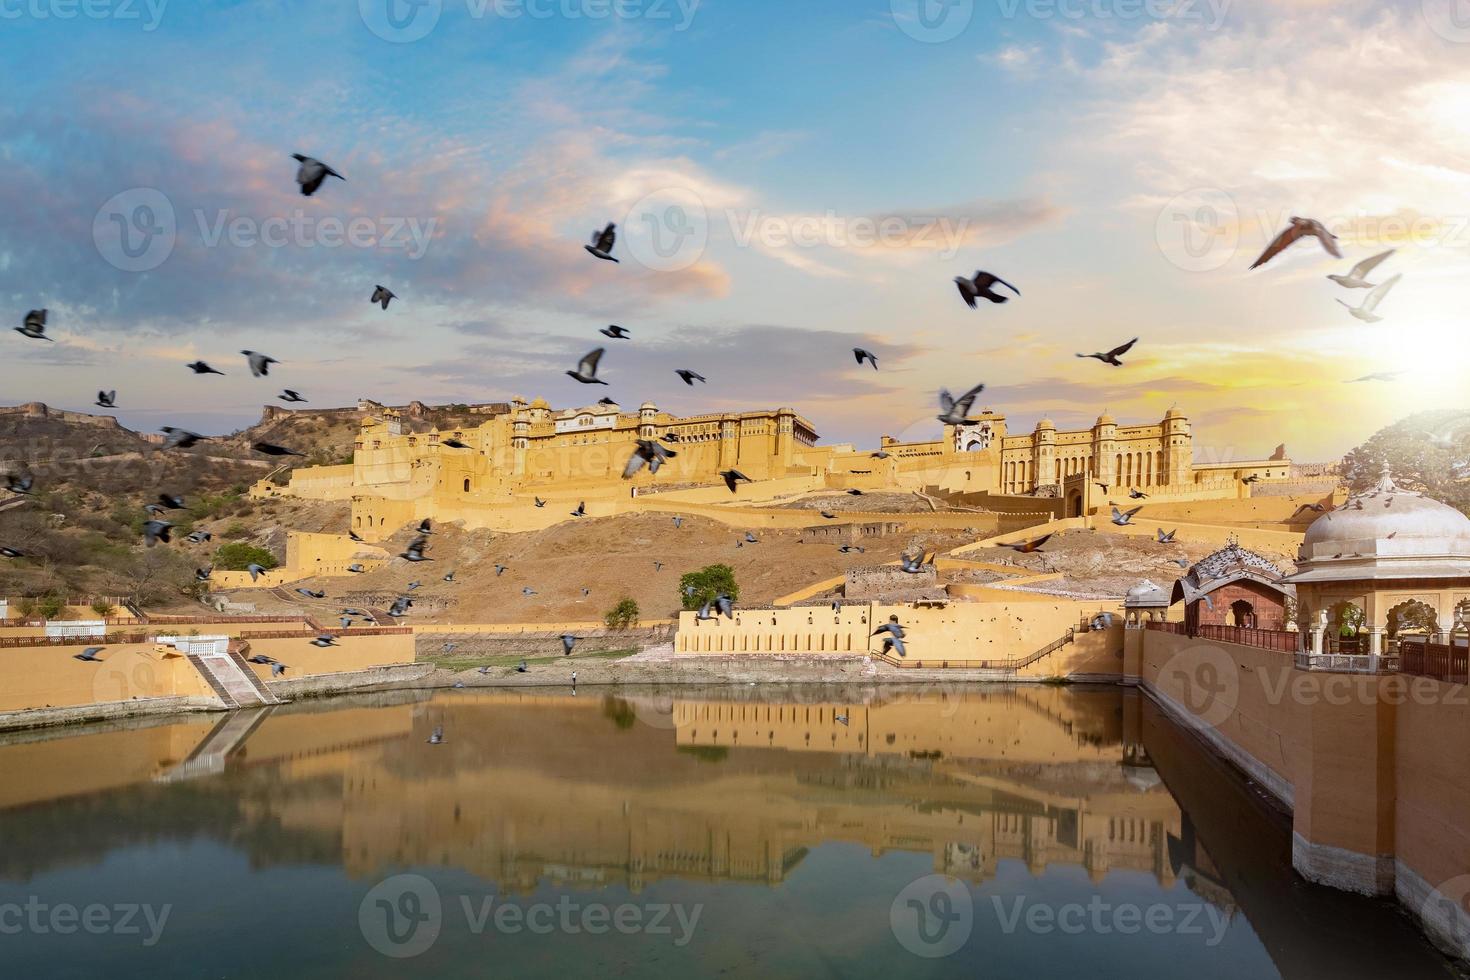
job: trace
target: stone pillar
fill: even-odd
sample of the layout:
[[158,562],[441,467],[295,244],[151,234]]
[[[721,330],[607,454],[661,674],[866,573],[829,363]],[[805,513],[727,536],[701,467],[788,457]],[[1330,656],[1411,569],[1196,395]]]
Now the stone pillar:
[[721,422],[720,442],[720,469],[727,470],[736,466],[736,461],[738,457],[738,422],[727,419]]

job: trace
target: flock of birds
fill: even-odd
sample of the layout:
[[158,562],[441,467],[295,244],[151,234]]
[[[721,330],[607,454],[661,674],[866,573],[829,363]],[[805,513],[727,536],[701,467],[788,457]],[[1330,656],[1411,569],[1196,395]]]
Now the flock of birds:
[[[1376,310],[1401,278],[1398,274],[1376,285],[1368,277],[1393,254],[1392,250],[1358,262],[1348,274],[1328,277],[1342,288],[1370,290],[1359,307],[1344,303],[1355,318],[1371,324],[1382,321]],[[1299,241],[1314,237],[1332,257],[1343,257],[1335,236],[1317,220],[1294,217],[1250,268],[1259,268]],[[1021,290],[993,273],[979,270],[972,277],[956,276],[955,285],[966,307],[978,310],[981,299],[998,306],[1013,298],[997,290],[1003,288],[1019,298]],[[638,439],[621,475],[630,480],[646,468],[652,475],[679,453],[663,443],[678,444],[677,436],[668,433],[659,440]],[[170,543],[174,526],[167,513],[185,508],[180,496],[163,493],[147,509],[142,536],[147,547]],[[347,178],[319,159],[297,153],[296,181],[302,195],[313,196],[331,177],[345,182]],[[976,384],[957,396],[940,389],[938,421],[946,425],[964,425],[985,385]],[[586,353],[566,375],[584,386],[610,386],[600,374],[607,347],[598,347]],[[618,225],[610,223],[595,231],[584,250],[598,260],[617,264]],[[431,522],[426,519],[399,557],[412,565],[429,561]],[[16,331],[31,340],[50,341],[47,309],[29,311]],[[179,427],[163,426],[164,449],[189,449],[209,437]],[[1118,368],[1139,341],[1137,337],[1109,350],[1075,356]],[[266,378],[280,361],[267,354],[249,349],[240,351],[253,378]],[[873,634],[884,635],[884,651],[906,656],[904,628],[895,620]],[[702,621],[733,615],[733,600],[724,594],[705,602],[696,617]],[[26,473],[3,474],[8,491],[19,494],[33,493],[34,478]],[[268,457],[305,456],[294,449],[257,441],[250,449]],[[718,474],[732,495],[752,479],[733,467]],[[422,583],[413,582],[387,611],[395,618],[407,615],[413,603],[410,593]],[[375,287],[369,301],[386,311],[398,295],[381,283]],[[1002,545],[1023,554],[1038,553],[1052,536]],[[899,565],[905,573],[918,574],[931,559],[929,555],[904,556]],[[856,346],[851,352],[857,364],[879,370],[879,358],[872,352]],[[694,369],[681,368],[674,373],[689,387],[709,383],[706,377]],[[612,324],[598,332],[613,342],[633,340],[630,330]],[[1113,504],[1112,523],[1129,526],[1142,507],[1121,510]],[[202,359],[185,365],[197,376],[226,374]],[[95,405],[108,409],[117,409],[117,390],[100,390]],[[292,405],[308,402],[300,392],[286,387],[277,398]],[[325,634],[310,641],[317,647],[335,646],[335,638]],[[0,546],[0,557],[14,559],[26,557],[16,549]],[[195,532],[186,539],[198,545],[211,540],[208,532]],[[207,582],[213,573],[212,565],[195,570],[198,581]],[[359,610],[343,610],[342,628],[350,626]],[[472,447],[451,438],[440,444],[448,448],[468,450]],[[1157,531],[1158,542],[1172,545],[1174,532]],[[570,655],[577,637],[563,636],[564,654]],[[254,582],[267,570],[253,564],[247,568]],[[306,598],[325,599],[325,592],[298,589]],[[1391,380],[1393,374],[1381,373],[1355,380]],[[272,673],[279,675],[289,668],[272,660]],[[585,502],[570,514],[575,518],[586,517]],[[842,545],[843,554],[864,549],[850,545]],[[98,647],[77,659],[94,660]],[[1148,496],[1135,489],[1129,493],[1134,500]],[[598,404],[617,405],[614,400],[604,397]],[[871,455],[882,460],[889,455],[881,450]],[[837,515],[822,510],[822,517],[837,520]],[[743,544],[757,542],[749,533]],[[547,504],[538,498],[535,503],[539,509]],[[453,571],[443,581],[453,583]],[[497,577],[506,566],[496,565]],[[537,594],[528,587],[524,591],[528,596]],[[348,571],[364,571],[359,564]],[[1106,496],[1110,487],[1100,484]]]

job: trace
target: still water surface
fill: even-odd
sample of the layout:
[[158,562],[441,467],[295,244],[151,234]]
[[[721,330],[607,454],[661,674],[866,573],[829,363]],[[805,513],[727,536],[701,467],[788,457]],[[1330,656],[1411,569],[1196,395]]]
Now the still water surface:
[[0,740],[0,959],[7,977],[611,976],[910,977],[1449,977],[1455,975],[1394,906],[1310,886],[1291,873],[1289,820],[1133,691],[1052,687],[935,692],[806,690],[599,694],[407,693]]

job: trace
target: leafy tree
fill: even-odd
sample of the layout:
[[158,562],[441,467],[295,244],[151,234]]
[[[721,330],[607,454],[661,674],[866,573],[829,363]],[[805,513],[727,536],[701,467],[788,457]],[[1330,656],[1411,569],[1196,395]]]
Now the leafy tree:
[[114,605],[104,600],[96,600],[90,605],[91,610],[99,617],[104,619],[112,616],[116,610]]
[[16,610],[22,619],[31,619],[38,615],[40,608],[38,600],[33,597],[22,597],[16,604]]
[[687,573],[681,577],[679,585],[682,608],[688,610],[696,610],[721,595],[729,596],[731,600],[738,600],[739,588],[736,582],[733,569],[729,565],[715,564],[704,568],[696,572]]
[[605,614],[604,621],[608,628],[614,630],[627,630],[636,626],[639,620],[640,610],[636,601],[628,596],[618,602],[615,607]]
[[38,602],[38,611],[41,616],[49,620],[57,617],[62,614],[66,607],[65,599],[61,596],[54,594],[50,594],[40,598]]
[[1470,412],[1458,410],[1437,410],[1414,414],[1378,432],[1362,445],[1349,452],[1343,462],[1343,474],[1355,491],[1368,489],[1378,482],[1385,464],[1390,468],[1394,482],[1407,489],[1419,491],[1470,514],[1470,463]]
[[278,564],[273,554],[267,549],[240,542],[235,542],[223,545],[217,549],[214,559],[214,565],[216,569],[228,571],[244,571],[252,564],[257,564],[266,569],[274,569]]

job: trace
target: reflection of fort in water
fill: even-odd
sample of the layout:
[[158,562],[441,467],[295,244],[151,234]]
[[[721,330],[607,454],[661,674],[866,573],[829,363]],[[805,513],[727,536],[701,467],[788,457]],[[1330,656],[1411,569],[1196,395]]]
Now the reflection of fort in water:
[[[414,865],[461,867],[519,893],[546,879],[584,888],[623,884],[635,891],[660,878],[781,882],[812,848],[827,842],[860,843],[876,855],[891,851],[929,852],[935,868],[977,883],[994,876],[999,860],[1020,860],[1035,875],[1054,864],[1083,866],[1096,881],[1115,868],[1146,872],[1166,886],[1174,880],[1168,841],[1181,835],[1179,808],[1153,775],[1116,693],[1096,695],[1037,688],[926,698],[900,695],[859,703],[768,704],[727,700],[572,699],[493,694],[445,695],[426,703],[341,711],[285,709],[262,718],[244,736],[204,722],[0,747],[0,774],[47,771],[42,792],[0,791],[0,806],[119,788],[117,769],[84,745],[89,737],[138,745],[130,779],[156,781],[151,792],[201,771],[190,791],[220,788],[240,795],[243,820],[315,842],[286,850],[326,857],[336,848],[341,864],[356,878]],[[428,732],[443,725],[447,742],[428,746]],[[252,853],[256,864],[278,863],[283,855]],[[59,752],[69,760],[63,771],[44,761]]]

